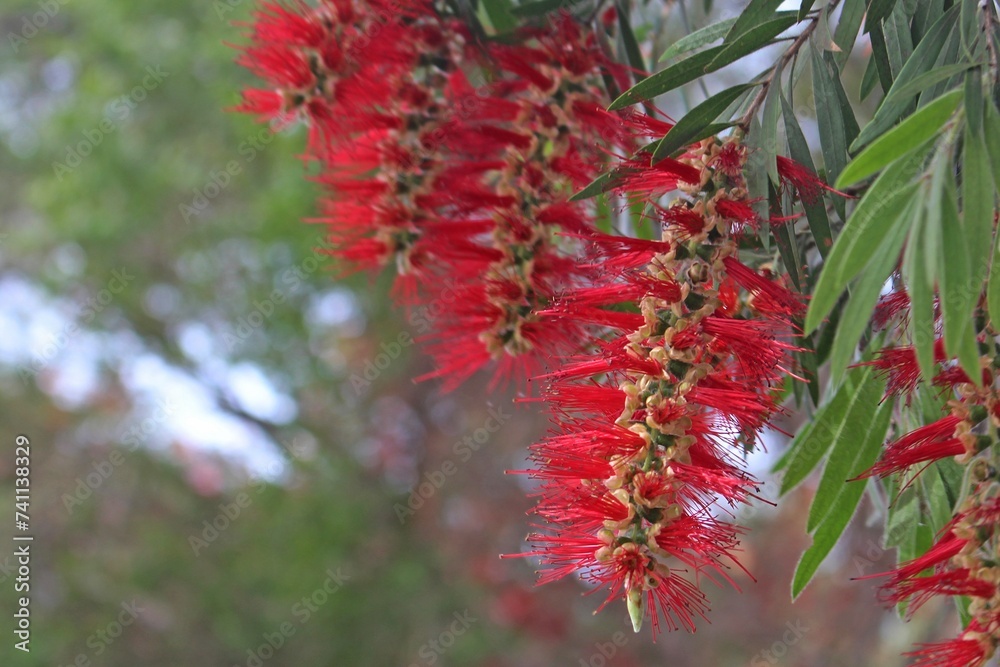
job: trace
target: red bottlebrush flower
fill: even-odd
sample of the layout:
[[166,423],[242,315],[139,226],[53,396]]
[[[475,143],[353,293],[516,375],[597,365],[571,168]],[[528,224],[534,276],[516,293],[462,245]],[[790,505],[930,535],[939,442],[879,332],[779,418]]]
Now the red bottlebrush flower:
[[683,204],[676,204],[668,208],[660,209],[661,222],[666,226],[672,226],[678,229],[680,239],[697,237],[707,231],[705,218],[697,212]]
[[932,644],[921,644],[919,650],[904,653],[904,655],[916,658],[916,662],[912,663],[912,667],[980,667],[992,654],[992,649],[980,638],[976,636],[981,630],[971,632],[968,639],[961,637],[948,641]]
[[731,256],[722,260],[730,277],[754,297],[753,305],[758,310],[767,314],[785,317],[797,317],[804,313],[806,306],[801,297],[747,267]]
[[726,198],[722,198],[715,202],[715,210],[722,216],[737,223],[735,230],[738,232],[742,230],[743,226],[748,226],[755,230],[759,228],[760,224],[760,219],[748,202],[733,200]]
[[875,475],[883,477],[895,472],[900,472],[916,464],[931,462],[948,457],[959,456],[968,452],[962,439],[956,436],[956,428],[962,420],[955,416],[947,416],[933,423],[916,429],[888,445],[880,459],[874,466],[860,476],[859,479]]
[[800,198],[807,203],[815,203],[822,195],[823,190],[845,197],[849,196],[830,187],[812,171],[799,163],[789,158],[778,155],[777,160],[777,171],[782,182],[795,188]]

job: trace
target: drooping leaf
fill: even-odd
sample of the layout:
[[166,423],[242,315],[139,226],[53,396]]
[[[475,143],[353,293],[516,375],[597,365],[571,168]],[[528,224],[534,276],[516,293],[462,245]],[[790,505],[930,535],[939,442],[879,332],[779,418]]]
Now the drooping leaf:
[[929,143],[916,149],[904,159],[898,160],[885,170],[867,191],[850,216],[822,270],[812,298],[805,322],[805,334],[813,331],[832,308],[849,281],[853,279],[869,261],[896,222],[903,204],[913,189],[906,187],[922,168],[930,147]]
[[750,0],[750,1],[726,36],[724,42],[728,44],[732,43],[748,32],[752,30],[773,17],[776,11],[781,4],[783,0]]
[[[844,483],[846,479],[853,478],[867,470],[877,459],[892,413],[892,400],[887,400],[879,405],[876,398],[870,407],[873,414],[866,414],[866,420],[860,423],[856,440],[839,439],[831,455],[820,484],[821,489],[829,473],[830,488],[821,495],[819,488],[810,511],[810,521],[813,516],[813,509],[820,498],[830,498],[823,502],[822,518],[814,528],[812,545],[805,551],[797,566],[793,577],[792,596],[797,597],[807,586],[850,522],[863,495],[866,482],[862,480]],[[838,463],[837,469],[830,473],[830,467],[834,462]],[[842,477],[841,473],[846,470],[848,475]]]
[[752,86],[751,84],[741,84],[722,91],[704,101],[687,113],[674,126],[658,144],[653,153],[653,161],[658,160],[689,144],[698,137],[700,133],[710,126],[729,105]]
[[[833,244],[829,220],[823,198],[813,201],[803,199],[802,204],[806,214],[810,229],[820,253],[824,258],[828,255]],[[781,98],[787,138],[791,158],[812,171],[816,171],[806,139],[797,121],[793,110],[782,94]]]
[[875,173],[911,150],[913,146],[922,144],[939,132],[942,126],[953,114],[962,96],[962,91],[954,91],[939,98],[916,112],[870,145],[848,164],[836,182],[837,189],[847,187]]
[[665,61],[675,56],[692,51],[724,37],[736,22],[737,17],[732,17],[707,26],[691,33],[674,42],[659,58],[659,62]]
[[911,88],[919,77],[939,70],[935,63],[949,35],[954,28],[957,20],[957,8],[952,8],[935,23],[914,50],[913,54],[902,68],[896,81],[877,111],[873,119],[864,128],[851,148],[853,152],[875,139],[893,125],[900,116],[912,108],[912,97],[922,92],[935,81],[927,80],[924,88]]

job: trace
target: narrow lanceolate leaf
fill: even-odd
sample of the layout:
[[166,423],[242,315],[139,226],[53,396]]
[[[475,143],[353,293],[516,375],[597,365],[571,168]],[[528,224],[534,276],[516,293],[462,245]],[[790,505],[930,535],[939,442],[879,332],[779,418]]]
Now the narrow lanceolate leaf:
[[659,61],[663,62],[677,55],[691,51],[707,45],[725,36],[736,22],[737,16],[707,26],[689,34],[675,42],[660,56]]
[[631,67],[635,70],[634,75],[638,81],[644,78],[647,70],[639,45],[632,28],[627,3],[623,0],[616,0],[615,4],[619,27],[619,31],[626,56]]
[[[934,332],[934,306],[932,285],[928,283],[935,278],[926,275],[929,249],[923,235],[923,228],[928,222],[928,213],[922,188],[918,188],[914,207],[917,211],[916,220],[904,256],[902,267],[902,274],[910,299],[910,329],[917,360],[923,379],[929,383],[934,376],[934,365],[933,350],[935,337]],[[930,224],[941,224],[938,219]]]
[[713,71],[769,44],[771,40],[795,24],[796,20],[794,16],[783,16],[771,19],[753,27],[731,42],[728,37],[724,44],[725,48],[707,68]]
[[785,471],[780,484],[780,495],[783,496],[793,489],[809,475],[834,444],[834,437],[838,425],[842,423],[852,403],[859,394],[858,390],[858,380],[867,377],[860,370],[848,375],[830,400],[820,408],[802,428],[790,445],[787,457],[783,457],[783,467]]
[[868,33],[875,27],[878,22],[887,18],[891,13],[896,4],[896,0],[869,0],[867,14],[865,21],[865,32]]
[[741,84],[727,89],[709,98],[690,111],[681,119],[674,126],[659,143],[653,153],[653,161],[658,160],[689,144],[707,127],[735,100],[752,86],[751,84]]
[[[894,124],[901,116],[912,108],[912,98],[927,88],[912,88],[919,77],[932,74],[942,69],[934,65],[949,35],[955,27],[958,15],[957,8],[952,8],[938,19],[914,50],[912,55],[903,67],[892,87],[878,109],[874,117],[865,127],[851,147],[851,151],[856,151],[879,136]],[[925,87],[936,82],[927,78]]]
[[658,96],[696,79],[706,73],[705,69],[725,47],[721,45],[704,50],[644,79],[618,97],[609,107],[609,110],[617,110]]
[[905,158],[894,163],[879,176],[865,194],[850,216],[822,270],[807,313],[804,333],[808,334],[815,329],[830,311],[849,281],[853,279],[870,260],[897,220],[902,207],[912,190],[905,188],[922,168],[931,144],[927,144],[918,148]]
[[[861,336],[868,327],[875,304],[888,277],[897,266],[898,260],[910,223],[911,211],[901,199],[897,209],[891,212],[894,221],[894,225],[856,281],[852,285],[850,297],[840,317],[830,356],[831,380],[836,383],[840,380],[848,364],[854,360],[854,354]],[[912,196],[916,186],[912,185],[904,189],[908,197]]]
[[919,110],[870,145],[847,166],[841,174],[836,183],[837,188],[847,187],[877,172],[911,150],[913,146],[920,145],[938,133],[944,124],[954,113],[963,93],[960,89],[942,96]]
[[1000,192],[1000,112],[992,102],[985,103],[985,112],[983,117],[984,129],[985,145],[996,189]]
[[614,170],[613,170],[600,175],[583,189],[572,196],[569,201],[581,201],[596,196],[613,188],[618,181]]
[[726,35],[725,43],[730,44],[743,35],[774,16],[777,9],[781,4],[783,0],[751,0],[736,21],[734,25]]
[[835,181],[848,162],[847,150],[848,142],[839,100],[833,79],[834,78],[818,50],[812,48],[810,52],[813,84],[813,93],[824,163],[829,181]]
[[774,37],[794,23],[794,12],[783,13],[761,25],[756,26],[749,34],[731,43],[725,42],[721,45],[701,51],[667,68],[644,79],[618,97],[609,107],[609,110],[616,110],[644,101],[649,100],[732,63],[767,45]]
[[[940,288],[940,301],[944,330],[945,349],[948,354],[957,357],[962,368],[976,384],[980,384],[979,356],[973,317],[973,311],[982,291],[983,276],[973,281],[968,244],[961,242],[946,242],[940,244],[942,270]],[[946,189],[941,200],[941,227],[949,239],[965,239],[966,235],[963,222],[959,215],[953,192]]]
[[867,469],[855,471],[857,455],[867,438],[873,435],[878,445],[882,442],[885,430],[878,434],[871,433],[873,421],[884,392],[884,383],[870,365],[854,371],[861,371],[855,377],[856,389],[840,419],[830,425],[830,437],[833,448],[827,461],[808,516],[807,530],[811,532],[827,519],[838,493],[844,486],[846,482]]
[[866,8],[864,0],[846,0],[842,4],[840,18],[834,31],[833,40],[835,44],[840,50],[836,55],[836,61],[839,69],[843,67],[849,57],[854,45],[865,14]]
[[[768,179],[776,185],[781,181],[777,169],[778,136],[777,127],[782,108],[780,101],[780,85],[770,85],[765,100],[761,117],[759,133],[761,133],[759,147],[763,154],[763,164]],[[782,71],[780,67],[774,72],[772,81],[780,82]],[[766,219],[766,215],[761,219]]]
[[[813,201],[807,201],[803,198],[802,204],[805,211],[811,232],[822,257],[827,258],[833,244],[832,235],[824,198],[821,197]],[[793,110],[782,94],[781,98],[787,138],[791,158],[814,172],[816,171],[812,159],[810,150],[803,133],[798,123]]]
[[[816,525],[812,544],[803,555],[798,564],[793,578],[792,591],[793,598],[797,597],[807,586],[850,522],[863,495],[866,481],[860,480],[845,483],[846,479],[855,477],[869,468],[877,458],[889,424],[893,406],[890,399],[878,406],[877,399],[872,405],[877,407],[861,425],[862,429],[857,440],[839,439],[827,465],[827,471],[835,461],[843,461],[845,465],[839,465],[836,473],[830,473],[831,488],[821,496],[819,489],[813,507],[820,498],[833,497],[822,504],[827,508],[821,521]],[[848,471],[847,477],[842,478],[834,477],[844,470]],[[821,488],[828,475],[826,470],[820,484]]]

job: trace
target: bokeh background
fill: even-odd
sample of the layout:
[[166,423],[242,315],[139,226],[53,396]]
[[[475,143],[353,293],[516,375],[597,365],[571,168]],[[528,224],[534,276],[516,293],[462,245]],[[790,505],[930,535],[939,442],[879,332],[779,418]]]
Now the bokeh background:
[[[308,224],[318,192],[298,154],[305,142],[302,128],[279,133],[226,111],[251,77],[232,63],[252,1],[14,0],[0,12],[0,499],[0,607],[4,627],[0,663],[31,666],[444,665],[489,667],[576,666],[896,665],[909,642],[947,636],[955,628],[953,609],[928,604],[908,625],[877,603],[871,580],[851,581],[890,568],[894,554],[880,549],[881,509],[866,500],[846,539],[799,601],[790,603],[790,574],[808,539],[804,532],[809,482],[775,506],[773,480],[742,519],[751,527],[742,561],[757,579],[733,573],[744,594],[706,584],[715,608],[695,635],[632,635],[620,603],[593,616],[602,599],[574,580],[535,589],[532,562],[497,556],[520,551],[528,527],[530,480],[504,471],[524,468],[526,447],[548,428],[536,404],[514,404],[512,391],[488,393],[480,379],[449,395],[410,379],[430,369],[413,341],[434,313],[405,314],[391,305],[386,279],[366,276],[340,280],[324,253],[323,225]],[[32,440],[32,634],[30,655],[13,649],[13,449],[18,433]],[[646,11],[661,44],[708,20],[701,3],[653,3]],[[677,116],[703,95],[697,84],[663,106]],[[773,437],[770,452],[750,462],[762,474],[782,445]],[[718,74],[720,86],[756,67],[752,61]],[[866,58],[862,39],[848,71],[858,80]],[[713,18],[731,15],[738,8],[716,3]],[[797,100],[809,132],[809,99]]]

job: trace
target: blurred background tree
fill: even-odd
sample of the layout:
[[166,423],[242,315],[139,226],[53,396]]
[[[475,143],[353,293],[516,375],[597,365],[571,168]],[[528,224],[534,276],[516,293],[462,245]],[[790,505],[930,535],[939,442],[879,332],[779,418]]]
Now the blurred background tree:
[[[876,605],[871,583],[848,578],[886,570],[893,560],[879,548],[877,521],[859,523],[818,581],[793,607],[789,601],[789,574],[802,550],[808,484],[775,509],[762,502],[751,517],[744,563],[758,580],[742,577],[743,597],[722,589],[713,595],[712,622],[692,637],[676,634],[658,640],[632,635],[620,610],[591,616],[599,600],[571,581],[535,590],[529,562],[498,560],[497,554],[517,552],[527,531],[527,479],[502,474],[525,466],[526,446],[546,430],[546,417],[477,382],[450,396],[409,380],[430,367],[408,342],[420,329],[390,305],[383,280],[337,279],[324,253],[322,228],[300,223],[314,214],[315,190],[296,156],[305,142],[302,129],[278,133],[225,111],[250,79],[225,42],[237,42],[253,3],[234,0],[209,2],[10,2],[0,13],[5,58],[0,59],[0,217],[0,402],[5,444],[0,463],[3,498],[13,502],[13,438],[23,433],[32,440],[32,653],[15,652],[9,631],[0,651],[18,665],[480,665],[807,665],[902,664],[898,654],[914,636],[926,640],[953,630],[950,609],[929,604],[909,627]],[[649,25],[664,43],[707,21],[699,3],[653,5]],[[12,547],[0,551],[1,609],[13,608]],[[509,415],[478,451],[460,444],[498,415]],[[739,7],[720,4],[713,16],[733,15]],[[866,57],[859,45],[855,75],[859,80]],[[685,96],[695,104],[702,94],[692,85]]]

